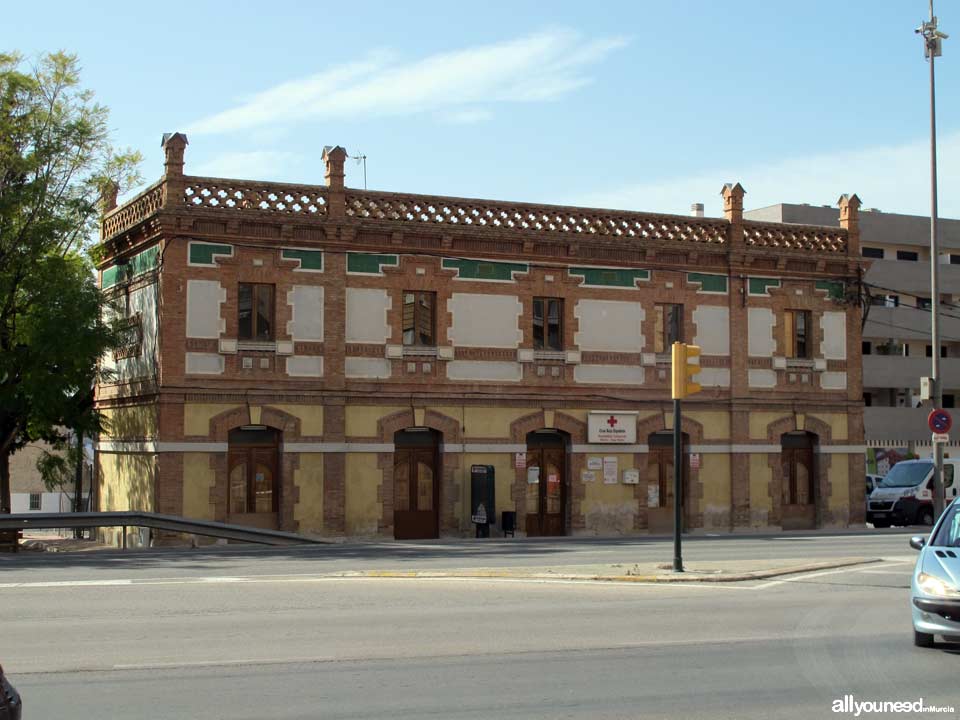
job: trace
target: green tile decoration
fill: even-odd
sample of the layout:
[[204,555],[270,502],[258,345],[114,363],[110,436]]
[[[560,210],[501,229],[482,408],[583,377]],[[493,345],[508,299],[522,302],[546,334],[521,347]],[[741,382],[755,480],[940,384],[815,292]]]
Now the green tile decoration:
[[121,282],[126,282],[137,276],[158,268],[160,252],[159,245],[155,245],[131,257],[127,265],[113,265],[103,270],[101,283],[102,289],[107,289]]
[[582,285],[589,286],[626,288],[635,288],[638,280],[646,281],[650,280],[650,271],[643,269],[611,268],[579,267],[571,267],[568,271],[569,275],[583,277]]
[[687,273],[687,280],[688,284],[699,284],[701,289],[697,292],[728,293],[728,279],[726,275],[721,275],[701,273]]
[[845,284],[840,281],[815,281],[815,290],[826,292],[829,299],[834,300],[842,300],[845,295]]
[[529,265],[525,263],[513,263],[479,260],[446,258],[441,261],[443,269],[458,270],[457,279],[487,280],[509,282],[514,282],[516,273],[529,273]]
[[393,266],[399,266],[399,259],[397,255],[372,254],[349,252],[347,259],[347,271],[353,273],[374,274],[378,275],[382,273],[382,267],[386,265]]
[[748,295],[769,295],[768,289],[772,287],[781,287],[781,280],[778,278],[748,277]]
[[189,242],[189,263],[192,265],[205,265],[216,266],[216,257],[220,256],[227,257],[233,257],[233,246],[226,244],[217,244],[197,242]]
[[316,271],[318,272],[323,270],[323,252],[319,250],[312,250],[292,248],[281,248],[281,260],[298,260],[300,265],[294,270],[309,271]]

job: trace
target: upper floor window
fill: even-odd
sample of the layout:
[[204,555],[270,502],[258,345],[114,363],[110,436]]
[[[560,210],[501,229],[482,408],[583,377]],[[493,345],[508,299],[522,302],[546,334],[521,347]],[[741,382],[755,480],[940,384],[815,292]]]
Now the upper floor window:
[[897,250],[897,260],[914,261],[918,261],[918,253],[914,251],[909,251]]
[[960,264],[960,254],[950,254],[949,257],[949,264]]
[[671,347],[674,342],[684,342],[683,335],[683,304],[657,304],[655,310],[654,353],[666,353],[671,351]]
[[274,303],[275,287],[271,284],[240,283],[238,291],[238,340],[270,341],[274,339]]
[[432,347],[436,346],[435,319],[436,293],[423,291],[405,291],[403,295],[403,346],[421,346]]
[[563,318],[563,300],[555,298],[533,298],[533,345],[535,350],[558,351],[563,350],[563,334],[562,330]]
[[868,247],[864,246],[861,251],[863,257],[878,259],[884,259],[884,252],[883,248]]
[[785,325],[786,357],[791,358],[803,359],[810,358],[812,354],[811,319],[811,311],[799,310],[787,310],[784,315]]
[[41,493],[29,493],[29,510],[34,511],[39,511],[41,508],[41,504],[42,498]]
[[872,354],[872,341],[862,341],[862,355],[868,355]]

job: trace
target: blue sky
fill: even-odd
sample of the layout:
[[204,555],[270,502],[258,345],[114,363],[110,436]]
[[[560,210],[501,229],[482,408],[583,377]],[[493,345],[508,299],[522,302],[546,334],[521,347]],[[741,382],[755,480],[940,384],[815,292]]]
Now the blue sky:
[[[857,192],[869,208],[922,214],[929,212],[928,68],[913,30],[927,14],[927,0],[835,0],[564,2],[408,3],[286,2],[96,3],[94,9],[77,2],[17,3],[5,8],[0,47],[32,55],[60,48],[79,54],[86,83],[110,109],[117,143],[144,152],[143,176],[150,183],[162,173],[161,133],[179,130],[188,133],[187,173],[322,184],[322,146],[336,144],[366,156],[370,189],[687,213],[692,202],[705,202],[708,215],[721,215],[719,191],[724,182],[740,181],[747,190],[747,208],[781,202],[833,203],[844,192]],[[960,218],[960,1],[936,0],[942,30],[951,34],[937,67],[941,215]],[[349,162],[347,184],[363,187],[361,167]]]

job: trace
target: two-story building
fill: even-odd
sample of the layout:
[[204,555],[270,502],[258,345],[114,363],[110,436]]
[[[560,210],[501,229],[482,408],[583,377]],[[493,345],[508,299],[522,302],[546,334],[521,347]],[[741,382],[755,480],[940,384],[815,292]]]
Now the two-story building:
[[712,531],[847,526],[863,523],[864,466],[860,318],[856,287],[861,272],[857,196],[841,197],[841,227],[801,226],[743,220],[743,187],[724,186],[725,218],[691,217],[360,190],[344,187],[344,148],[325,148],[325,187],[184,176],[185,135],[164,137],[164,178],[119,208],[110,200],[102,224],[102,286],[116,299],[128,326],[128,343],[104,360],[117,370],[114,382],[98,388],[98,406],[111,423],[98,445],[99,508],[133,508],[331,536],[437,537],[471,533],[470,466],[493,465],[496,475],[496,512],[515,511],[521,535],[667,533],[673,525],[670,347],[677,340],[702,347],[701,392],[685,402],[682,504],[687,527]]

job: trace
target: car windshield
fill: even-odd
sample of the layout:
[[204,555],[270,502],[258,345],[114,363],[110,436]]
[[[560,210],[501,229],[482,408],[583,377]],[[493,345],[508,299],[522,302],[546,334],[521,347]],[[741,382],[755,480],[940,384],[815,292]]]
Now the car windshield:
[[960,507],[955,500],[946,510],[944,519],[930,544],[937,546],[955,547],[960,546]]
[[932,462],[917,462],[913,463],[899,463],[895,465],[883,479],[883,487],[909,487],[917,485],[923,481],[931,470],[933,466]]

